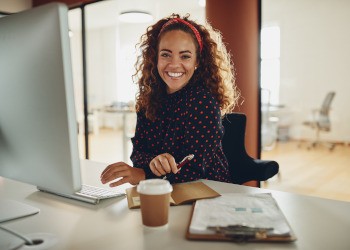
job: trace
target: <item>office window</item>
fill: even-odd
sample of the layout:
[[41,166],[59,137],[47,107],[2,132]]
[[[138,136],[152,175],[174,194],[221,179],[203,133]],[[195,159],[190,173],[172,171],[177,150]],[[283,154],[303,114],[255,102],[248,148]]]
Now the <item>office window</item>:
[[261,78],[262,98],[262,104],[279,104],[279,97],[280,75],[280,27],[276,26],[262,28],[261,35]]

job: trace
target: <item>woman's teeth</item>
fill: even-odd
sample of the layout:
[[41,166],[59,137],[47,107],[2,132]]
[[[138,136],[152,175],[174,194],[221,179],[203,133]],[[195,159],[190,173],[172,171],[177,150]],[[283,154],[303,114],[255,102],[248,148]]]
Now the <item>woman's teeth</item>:
[[179,77],[183,75],[183,73],[172,72],[168,72],[168,75],[171,77],[175,77],[175,78]]

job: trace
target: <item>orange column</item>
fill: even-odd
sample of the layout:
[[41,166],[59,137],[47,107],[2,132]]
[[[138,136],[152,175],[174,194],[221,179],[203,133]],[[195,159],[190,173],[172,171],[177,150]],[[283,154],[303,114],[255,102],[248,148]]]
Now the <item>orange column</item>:
[[241,112],[247,114],[246,148],[249,154],[253,157],[259,157],[260,118],[259,101],[260,103],[259,90],[259,45],[260,23],[260,0],[206,0],[206,17],[213,27],[221,31],[228,49],[231,53],[236,72],[236,83],[241,92],[244,101],[242,105],[236,108],[235,112]]
[[245,113],[247,117],[246,138],[246,147],[248,154],[254,158],[260,158],[260,110],[259,73],[260,75],[259,52],[260,26],[261,0],[206,0],[206,17],[213,27],[221,31],[224,41],[227,45],[227,47],[231,54],[236,73],[236,83],[241,92],[243,104],[235,109],[235,112]]

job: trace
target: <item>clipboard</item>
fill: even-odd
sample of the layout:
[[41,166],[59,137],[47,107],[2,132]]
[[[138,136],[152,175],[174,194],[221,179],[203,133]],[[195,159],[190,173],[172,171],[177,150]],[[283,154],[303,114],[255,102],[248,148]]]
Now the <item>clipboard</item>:
[[[186,238],[189,240],[218,241],[247,242],[293,242],[297,239],[287,220],[270,193],[265,193],[263,194],[224,194],[220,197],[212,199],[209,204],[211,209],[202,215],[194,214],[203,207],[198,205],[199,203],[208,201],[197,201],[193,204],[190,218],[186,233]],[[203,217],[200,216],[209,215],[218,212],[214,204],[218,201],[216,205],[220,205],[221,199],[235,199],[235,195],[240,200],[249,197],[249,199],[263,199],[273,208],[276,215],[286,229],[288,226],[288,230],[282,233],[278,234],[271,225],[267,224],[264,226],[251,226],[249,223],[245,225],[241,223],[228,225],[222,224],[223,221],[219,222],[217,226],[215,226],[215,217],[208,219],[211,221],[208,227],[204,230],[193,230],[192,226],[194,222],[194,216],[197,221]],[[235,216],[235,209],[242,209],[242,207],[232,207],[232,216]],[[249,212],[245,211],[237,211],[242,212],[247,212],[247,216],[249,216]],[[206,223],[200,226],[204,227]]]

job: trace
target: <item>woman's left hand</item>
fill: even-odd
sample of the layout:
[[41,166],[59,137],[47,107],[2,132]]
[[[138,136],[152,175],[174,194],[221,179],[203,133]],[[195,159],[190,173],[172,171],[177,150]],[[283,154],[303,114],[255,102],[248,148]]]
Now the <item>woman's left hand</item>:
[[177,165],[174,158],[171,154],[167,153],[163,153],[165,154],[161,154],[152,159],[149,165],[150,169],[151,169],[152,173],[159,177],[167,174],[171,172],[175,173],[173,174],[177,173],[178,169],[177,170]]

